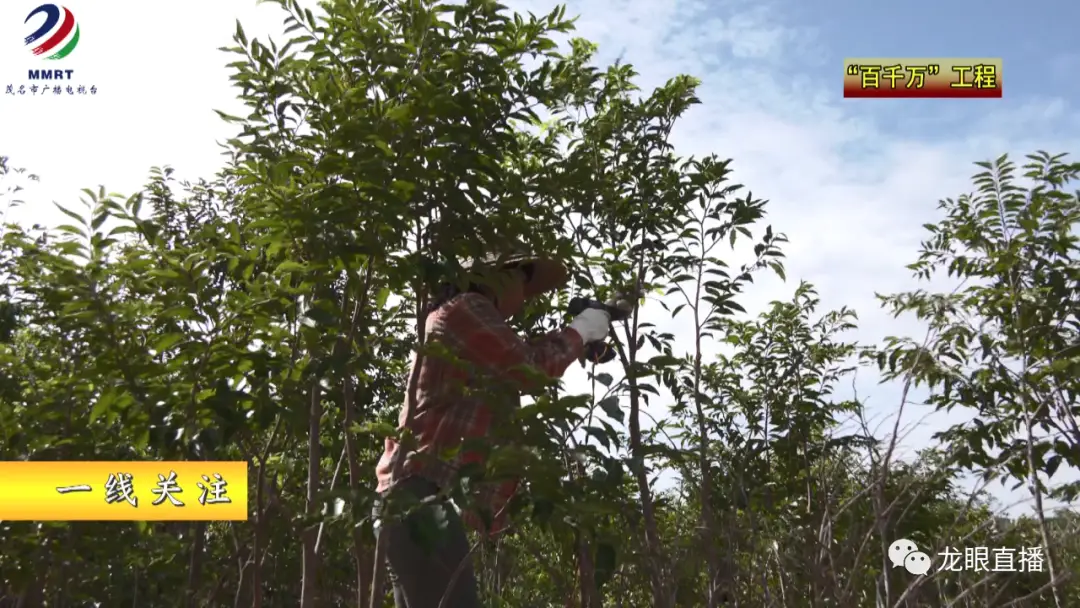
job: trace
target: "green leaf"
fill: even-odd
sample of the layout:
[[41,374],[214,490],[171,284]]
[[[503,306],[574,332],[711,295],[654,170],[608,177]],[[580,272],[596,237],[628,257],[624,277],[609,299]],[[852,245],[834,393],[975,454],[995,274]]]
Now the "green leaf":
[[1044,469],[1047,477],[1053,477],[1063,461],[1063,457],[1059,454],[1055,454],[1047,460]]
[[330,311],[325,308],[317,306],[314,306],[306,311],[305,312],[305,316],[309,318],[319,325],[326,326],[334,326],[338,324],[339,320],[335,310],[334,312]]
[[116,402],[117,394],[116,389],[111,387],[104,389],[92,408],[89,417],[89,421],[91,424],[103,416],[107,416],[110,412],[114,403]]
[[610,448],[610,438],[604,429],[593,426],[586,426],[584,429],[587,434],[597,439],[602,446],[606,448]]
[[365,435],[371,435],[379,438],[396,436],[397,432],[396,428],[391,424],[383,422],[369,422],[367,423],[354,425],[351,430],[354,434]]
[[601,400],[598,404],[601,409],[611,418],[621,423],[624,422],[624,413],[619,404],[619,398],[616,396],[610,396]]
[[380,138],[373,135],[369,137],[369,141],[370,141],[378,148],[388,157],[393,157],[393,152],[389,145],[385,141]]
[[104,223],[110,218],[110,214],[106,211],[97,215],[93,220],[91,224],[91,229],[95,231],[99,230]]
[[386,304],[388,300],[390,293],[390,289],[387,287],[381,287],[377,293],[374,304],[376,310],[381,310],[385,309]]
[[678,365],[681,361],[680,359],[669,355],[659,355],[649,359],[648,364],[649,366],[660,367],[668,367]]
[[182,275],[177,271],[172,269],[153,269],[147,272],[150,277],[169,279],[176,279],[181,278]]
[[112,229],[108,234],[110,237],[122,234],[135,233],[138,231],[134,226],[126,225],[121,225],[123,226],[118,226]]
[[170,333],[162,336],[157,339],[151,349],[157,353],[162,353],[168,351],[169,349],[185,339],[185,335],[180,333]]
[[236,42],[243,46],[246,47],[248,46],[248,40],[245,33],[241,23],[237,18],[235,25],[235,33],[234,35]]
[[304,272],[308,270],[308,266],[302,263],[290,260],[286,260],[277,266],[274,271],[275,276],[294,272]]
[[52,203],[63,213],[70,218],[76,221],[81,225],[85,227],[88,226],[88,222],[87,218],[76,213],[62,206],[58,203]]
[[75,226],[68,224],[64,224],[56,227],[57,231],[74,235],[85,239],[88,235],[85,229]]

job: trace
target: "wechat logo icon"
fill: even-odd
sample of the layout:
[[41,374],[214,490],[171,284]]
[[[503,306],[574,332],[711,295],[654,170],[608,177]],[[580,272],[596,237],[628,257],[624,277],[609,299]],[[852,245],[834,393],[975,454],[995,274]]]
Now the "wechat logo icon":
[[913,575],[924,575],[929,572],[931,565],[931,560],[930,556],[919,550],[915,543],[907,539],[900,539],[893,542],[888,549],[888,557],[894,568],[903,567]]

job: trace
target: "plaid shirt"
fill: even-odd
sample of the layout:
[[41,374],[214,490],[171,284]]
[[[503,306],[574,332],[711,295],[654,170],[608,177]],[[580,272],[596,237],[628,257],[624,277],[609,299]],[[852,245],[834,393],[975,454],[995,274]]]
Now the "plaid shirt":
[[[532,389],[532,383],[521,369],[528,366],[550,378],[560,377],[583,350],[581,336],[569,327],[551,333],[527,343],[512,330],[490,300],[476,293],[464,293],[456,296],[428,315],[426,326],[428,340],[440,343],[474,371],[469,370],[445,357],[431,356],[424,357],[416,389],[416,403],[411,429],[416,445],[416,450],[407,455],[401,479],[419,475],[446,490],[462,465],[483,461],[479,454],[462,451],[450,462],[438,459],[438,455],[459,446],[464,439],[487,437],[494,409],[468,392],[468,387],[487,388],[500,379],[516,389],[510,399],[514,408],[520,406],[520,391]],[[495,520],[490,532],[494,534],[505,529],[505,506],[517,489],[517,481],[509,481],[483,489],[479,504],[490,508]],[[391,470],[398,443],[387,437],[383,454],[377,466],[378,492],[383,493],[391,487]],[[474,528],[483,529],[474,513],[465,512],[465,518]],[[405,426],[405,412],[403,407],[399,419],[399,429]]]

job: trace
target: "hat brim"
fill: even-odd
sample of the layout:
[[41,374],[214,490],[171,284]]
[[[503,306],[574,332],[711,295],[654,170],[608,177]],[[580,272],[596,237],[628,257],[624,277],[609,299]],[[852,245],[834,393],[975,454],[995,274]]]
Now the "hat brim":
[[544,258],[535,258],[519,262],[525,264],[531,264],[533,268],[530,280],[526,282],[523,288],[523,294],[525,298],[529,299],[560,288],[567,285],[569,274],[565,265],[556,260]]
[[491,257],[478,263],[473,267],[504,268],[512,266],[529,265],[533,268],[530,276],[523,286],[523,297],[529,299],[560,288],[567,284],[569,277],[568,268],[561,262],[554,259],[528,254],[515,254],[508,256]]

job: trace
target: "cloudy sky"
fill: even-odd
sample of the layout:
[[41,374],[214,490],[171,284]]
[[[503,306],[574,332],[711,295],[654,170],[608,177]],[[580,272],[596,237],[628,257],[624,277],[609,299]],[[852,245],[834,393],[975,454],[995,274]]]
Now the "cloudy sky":
[[[754,312],[770,300],[789,297],[799,278],[813,282],[821,292],[824,310],[847,305],[859,312],[861,328],[852,338],[867,344],[892,334],[922,336],[918,324],[889,318],[878,309],[873,293],[900,291],[914,286],[904,265],[914,260],[923,223],[936,220],[936,200],[966,192],[973,161],[1033,151],[1076,152],[1079,135],[1080,56],[1072,27],[1080,18],[1080,4],[1043,0],[1021,3],[994,0],[912,1],[903,5],[847,0],[578,0],[568,3],[568,13],[580,15],[577,34],[600,44],[600,63],[621,56],[639,70],[641,87],[649,89],[682,72],[702,78],[701,105],[688,113],[672,137],[683,155],[715,153],[734,160],[735,178],[770,203],[770,223],[790,238],[787,282],[763,280],[743,301]],[[217,143],[233,133],[212,111],[236,109],[219,46],[228,45],[238,17],[251,36],[281,33],[281,9],[249,0],[154,3],[114,0],[107,3],[68,0],[82,33],[77,51],[51,66],[74,70],[71,84],[98,88],[95,96],[0,96],[0,152],[43,178],[25,197],[32,203],[12,213],[17,222],[60,223],[50,201],[73,204],[84,186],[131,194],[145,181],[149,166],[170,164],[184,177],[208,176],[221,166]],[[1002,57],[1004,100],[845,100],[840,96],[844,57]],[[38,1],[8,0],[0,4],[0,90],[26,83],[26,69],[43,65],[22,43],[31,30],[23,21]],[[859,380],[860,396],[868,400],[871,417],[886,432],[900,402],[899,386],[878,386],[875,374],[863,370]],[[917,449],[950,419],[911,405],[904,414],[905,446]],[[547,12],[556,4],[551,0],[507,1],[511,9]],[[581,378],[576,371],[569,383],[579,387]]]

